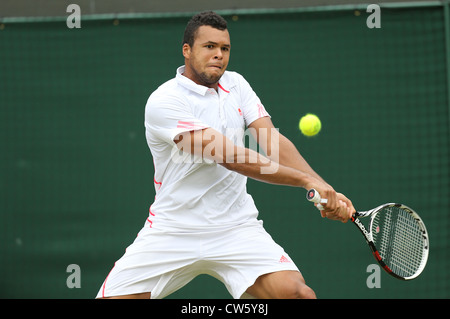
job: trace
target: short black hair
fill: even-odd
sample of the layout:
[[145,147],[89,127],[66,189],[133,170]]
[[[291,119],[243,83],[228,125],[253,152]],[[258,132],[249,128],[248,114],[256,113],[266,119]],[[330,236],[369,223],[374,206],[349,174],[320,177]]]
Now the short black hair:
[[192,17],[188,23],[185,29],[183,41],[183,45],[187,43],[191,48],[194,44],[195,36],[197,31],[200,26],[210,26],[217,29],[222,30],[227,30],[227,21],[223,17],[216,13],[212,11],[207,11],[196,14]]

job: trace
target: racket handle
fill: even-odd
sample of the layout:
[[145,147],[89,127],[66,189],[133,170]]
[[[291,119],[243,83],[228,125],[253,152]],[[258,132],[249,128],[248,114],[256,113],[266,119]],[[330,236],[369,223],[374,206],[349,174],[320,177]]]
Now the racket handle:
[[306,198],[307,196],[307,200],[312,202],[317,203],[317,207],[319,210],[323,210],[323,206],[320,204],[324,204],[328,202],[328,200],[326,199],[322,199],[318,191],[314,189],[310,189],[307,193]]

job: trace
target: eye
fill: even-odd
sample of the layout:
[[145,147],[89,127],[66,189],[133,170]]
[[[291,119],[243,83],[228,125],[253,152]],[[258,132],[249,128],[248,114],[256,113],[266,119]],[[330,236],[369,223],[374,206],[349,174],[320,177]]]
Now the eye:
[[205,45],[205,47],[209,49],[211,49],[215,47],[211,44]]

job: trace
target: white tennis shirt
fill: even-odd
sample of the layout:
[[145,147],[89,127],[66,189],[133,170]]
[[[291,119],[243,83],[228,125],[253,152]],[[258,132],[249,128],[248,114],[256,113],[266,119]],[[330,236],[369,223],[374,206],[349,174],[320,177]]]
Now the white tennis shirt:
[[151,206],[148,221],[151,228],[168,229],[183,229],[187,231],[207,227],[227,227],[245,222],[257,218],[258,212],[253,200],[246,190],[247,178],[241,174],[231,171],[212,161],[206,161],[187,153],[180,152],[173,140],[179,133],[211,127],[230,138],[236,145],[244,146],[243,137],[245,128],[256,119],[269,115],[248,82],[239,73],[226,71],[220,79],[218,92],[211,88],[199,85],[182,75],[184,71],[184,66],[177,69],[176,77],[161,85],[148,99],[145,110],[146,139],[154,161],[154,184],[156,192],[155,200]]

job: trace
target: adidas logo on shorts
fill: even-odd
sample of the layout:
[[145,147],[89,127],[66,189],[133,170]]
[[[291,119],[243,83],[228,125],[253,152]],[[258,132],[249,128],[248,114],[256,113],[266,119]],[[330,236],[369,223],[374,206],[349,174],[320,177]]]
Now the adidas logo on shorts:
[[279,261],[279,263],[289,263],[291,262],[288,258],[283,255],[282,256]]

